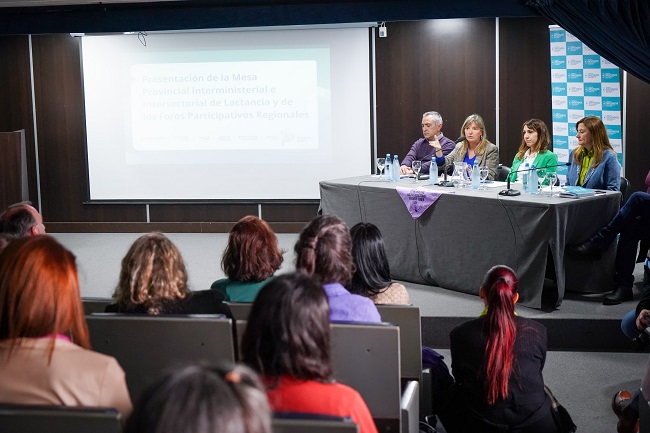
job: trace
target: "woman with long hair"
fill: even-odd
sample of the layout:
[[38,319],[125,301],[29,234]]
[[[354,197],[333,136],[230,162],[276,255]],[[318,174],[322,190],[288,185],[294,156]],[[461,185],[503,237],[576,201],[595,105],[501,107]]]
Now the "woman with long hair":
[[443,424],[449,433],[508,431],[526,433],[553,433],[557,431],[551,411],[549,400],[545,392],[542,372],[546,356],[546,329],[538,322],[515,315],[515,305],[519,297],[517,277],[511,269],[505,266],[495,266],[488,271],[478,292],[485,305],[485,310],[478,319],[471,320],[455,328],[450,334],[450,345],[452,361],[452,371],[455,381],[447,390],[443,399],[443,408],[440,414]]
[[295,246],[296,260],[296,270],[317,279],[323,286],[328,298],[330,306],[330,320],[337,321],[381,322],[381,318],[374,303],[369,299],[362,296],[350,293],[346,288],[352,278],[355,266],[352,256],[352,243],[350,233],[344,221],[334,215],[321,215],[312,219],[308,225],[303,229]]
[[370,298],[376,304],[410,304],[409,296],[404,285],[392,281],[390,277],[390,269],[385,251],[383,238],[378,227],[371,223],[357,223],[350,230],[352,241],[352,253],[355,264],[355,271],[349,286],[350,292]]
[[548,172],[556,172],[557,167],[558,156],[549,149],[551,142],[550,135],[546,124],[541,119],[531,119],[523,123],[522,130],[522,141],[517,153],[514,158],[511,167],[511,171],[509,175],[511,181],[514,182],[518,180],[518,175],[517,171],[521,165],[527,163],[532,166],[534,164],[536,168],[543,168]]
[[365,403],[359,393],[346,385],[336,383],[332,378],[333,371],[331,355],[329,309],[327,295],[319,283],[302,273],[293,273],[279,276],[263,287],[253,304],[242,340],[242,360],[260,374],[266,386],[270,405],[274,411],[310,413],[349,417],[359,425],[360,433],[377,433],[376,427]]
[[222,314],[232,318],[230,308],[223,302],[223,295],[216,291],[208,290],[193,292],[189,290],[187,282],[188,278],[183,259],[177,247],[162,233],[153,232],[142,236],[135,241],[123,259],[117,288],[113,295],[114,303],[106,307],[105,312],[131,313],[155,315],[168,314]]
[[211,289],[217,290],[223,294],[225,301],[240,302],[252,302],[263,285],[269,281],[280,267],[283,261],[282,251],[278,248],[278,239],[265,221],[254,216],[245,216],[236,223],[230,232],[227,246],[223,253],[221,266],[227,277],[216,281],[212,284]]
[[435,141],[431,143],[435,150],[434,155],[438,166],[445,165],[452,168],[455,162],[465,162],[471,167],[476,161],[480,167],[487,167],[489,171],[488,179],[493,180],[495,177],[499,162],[499,154],[498,147],[492,143],[487,138],[486,129],[484,121],[480,115],[476,114],[472,114],[466,118],[459,133],[465,138],[455,146],[454,150],[446,156],[443,155],[441,146],[439,142]]
[[223,364],[212,366],[199,364],[189,366],[170,372],[161,378],[147,389],[136,404],[133,413],[126,424],[125,433],[271,433],[271,417],[268,403],[264,389],[257,375],[246,366]]
[[91,351],[88,332],[79,291],[78,277],[74,255],[50,236],[40,235],[13,240],[0,255],[0,402],[4,403],[79,406],[114,407],[124,415],[131,412],[131,403],[123,370],[114,358]]
[[616,191],[620,190],[620,178],[621,168],[616,151],[611,146],[605,125],[598,116],[587,116],[576,122],[577,137],[578,143],[577,147],[572,150],[569,156],[570,166],[567,173],[567,185],[580,186],[592,189],[604,189]]

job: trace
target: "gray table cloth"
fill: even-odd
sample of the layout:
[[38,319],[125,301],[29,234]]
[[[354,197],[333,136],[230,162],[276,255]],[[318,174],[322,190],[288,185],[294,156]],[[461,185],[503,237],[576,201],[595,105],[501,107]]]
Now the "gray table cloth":
[[[566,244],[579,242],[588,238],[615,215],[620,205],[620,192],[612,192],[576,199],[524,194],[514,197],[498,196],[499,187],[483,191],[460,188],[446,188],[430,185],[422,181],[416,185],[411,179],[403,179],[398,182],[387,182],[371,176],[322,181],[320,187],[322,213],[339,215],[350,227],[359,222],[370,222],[378,226],[384,236],[392,277],[403,281],[433,285],[465,293],[477,294],[483,277],[489,268],[500,263],[512,267],[520,280],[520,304],[540,309],[545,276],[556,280],[557,288],[556,307],[560,306],[566,290],[585,292],[605,292],[613,289],[613,265],[616,249],[612,245],[600,260],[584,260],[566,256],[564,251]],[[444,194],[417,219],[413,219],[396,190],[397,186],[408,188],[421,187]]]

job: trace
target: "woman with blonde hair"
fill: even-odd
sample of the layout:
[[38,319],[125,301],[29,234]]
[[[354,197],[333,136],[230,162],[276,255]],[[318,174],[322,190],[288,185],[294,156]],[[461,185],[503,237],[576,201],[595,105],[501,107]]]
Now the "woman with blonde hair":
[[604,189],[616,191],[620,190],[620,177],[621,167],[616,153],[610,143],[605,126],[600,118],[596,116],[587,116],[576,122],[578,146],[572,150],[569,156],[570,165],[567,175],[567,185],[580,186],[592,189]]
[[114,358],[91,351],[88,332],[79,291],[78,277],[74,255],[50,236],[41,235],[13,240],[0,255],[0,403],[106,407],[114,407],[125,416],[131,412],[131,403],[123,370]]
[[517,181],[518,177],[517,171],[521,165],[527,163],[532,166],[534,164],[536,168],[543,168],[548,172],[556,172],[558,159],[558,156],[549,149],[551,142],[550,135],[546,124],[541,119],[531,119],[523,123],[522,130],[522,141],[517,153],[514,158],[511,167],[511,171],[509,175],[511,181]]
[[141,236],[133,243],[123,260],[118,285],[113,296],[115,303],[106,307],[105,312],[132,313],[156,315],[165,314],[221,314],[232,317],[229,307],[223,303],[223,295],[216,291],[208,290],[191,292],[187,284],[187,273],[180,251],[164,234],[155,232]]
[[445,165],[452,168],[455,162],[465,162],[471,167],[476,161],[480,167],[487,167],[489,171],[488,179],[493,180],[495,177],[499,162],[499,154],[497,146],[488,141],[484,121],[480,115],[476,114],[472,114],[466,118],[461,128],[460,133],[465,138],[455,146],[454,150],[446,156],[443,155],[441,145],[437,140],[431,143],[435,150],[436,163],[440,166]]

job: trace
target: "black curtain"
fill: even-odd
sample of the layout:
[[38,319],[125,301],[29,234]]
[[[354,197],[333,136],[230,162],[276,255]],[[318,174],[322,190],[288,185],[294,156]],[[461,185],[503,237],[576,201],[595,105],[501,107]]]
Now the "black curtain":
[[527,5],[536,9],[545,16],[579,39],[597,53],[626,71],[649,83],[650,83],[650,1],[646,0],[527,0]]

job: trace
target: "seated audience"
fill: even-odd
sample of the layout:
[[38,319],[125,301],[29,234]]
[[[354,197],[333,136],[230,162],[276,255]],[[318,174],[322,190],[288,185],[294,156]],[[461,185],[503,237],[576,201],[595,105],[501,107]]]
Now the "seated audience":
[[[415,160],[422,160],[421,171],[422,174],[429,174],[431,162],[435,150],[433,142],[437,142],[441,146],[443,155],[447,155],[454,149],[455,145],[454,141],[444,136],[441,130],[443,123],[441,115],[434,111],[430,111],[423,114],[422,119],[422,129],[423,137],[415,141],[407,155],[402,161],[400,168],[401,174],[413,174],[412,163]],[[436,177],[438,174],[436,164],[434,174]]]
[[530,119],[523,124],[522,135],[522,141],[518,151],[513,160],[509,176],[511,181],[514,182],[521,178],[516,171],[523,168],[522,164],[528,163],[531,167],[534,164],[536,168],[543,168],[548,172],[557,172],[558,156],[549,149],[551,142],[550,135],[547,126],[542,120],[536,119]]
[[[634,192],[625,204],[608,224],[602,228],[590,238],[580,244],[572,245],[567,245],[567,253],[577,256],[596,259],[601,257],[611,244],[618,237],[615,265],[615,289],[604,298],[603,305],[616,305],[633,299],[632,291],[634,280],[633,274],[636,263],[638,241],[650,237],[650,194],[643,192]],[[639,317],[638,312],[634,317]],[[645,300],[645,304],[650,300]]]
[[472,114],[466,118],[461,129],[460,134],[466,138],[458,143],[455,147],[452,152],[445,156],[439,143],[433,142],[432,144],[435,149],[435,155],[437,166],[442,166],[453,167],[455,162],[466,162],[471,168],[476,160],[480,167],[488,167],[489,171],[488,179],[494,180],[499,162],[499,152],[497,146],[488,141],[486,131],[485,124],[481,116],[477,114]]
[[569,161],[572,165],[568,168],[566,185],[581,186],[592,189],[603,189],[616,191],[620,190],[620,176],[621,168],[616,151],[611,147],[606,128],[600,118],[595,116],[587,116],[576,122],[578,145],[569,155]]
[[404,285],[391,281],[388,260],[386,256],[383,239],[380,231],[373,223],[358,223],[350,229],[352,241],[352,253],[355,264],[355,271],[349,286],[350,292],[370,298],[376,304],[410,304],[409,295]]
[[105,312],[131,313],[155,315],[168,314],[223,314],[230,318],[232,314],[228,305],[223,303],[223,297],[221,293],[211,290],[191,292],[187,284],[187,272],[179,250],[166,236],[160,233],[150,233],[140,237],[133,243],[122,262],[118,285],[113,295],[114,303],[106,307]]
[[267,283],[281,266],[283,259],[282,252],[278,246],[278,240],[269,226],[265,221],[253,216],[246,216],[238,221],[230,232],[227,246],[223,254],[221,266],[227,277],[216,281],[212,284],[211,289],[217,290],[223,294],[225,301],[238,302],[252,302],[263,285]]
[[0,232],[10,234],[17,237],[32,236],[46,233],[42,217],[36,209],[28,202],[21,202],[9,206],[0,216]]
[[16,239],[16,236],[13,235],[8,233],[0,233],[0,254],[7,247],[12,240]]
[[351,237],[346,224],[339,217],[332,215],[322,215],[316,217],[303,229],[295,246],[296,260],[296,269],[306,275],[315,277],[323,286],[328,298],[330,306],[330,320],[335,321],[381,322],[380,316],[374,303],[369,299],[362,296],[350,293],[345,287],[351,280],[354,269],[354,265],[351,249]]
[[377,429],[365,403],[357,391],[332,379],[329,310],[326,293],[319,284],[304,274],[292,273],[278,277],[263,287],[253,304],[242,340],[242,360],[261,375],[266,386],[270,405],[274,411],[306,413],[350,417],[358,424],[360,433],[376,433]]
[[168,374],[149,387],[137,402],[125,428],[126,433],[271,433],[271,418],[267,399],[262,386],[256,374],[243,365],[230,366],[224,365],[217,366],[191,365]]
[[125,380],[125,373],[114,358],[91,351],[87,327],[80,296],[75,256],[50,236],[35,236],[13,240],[0,256],[0,402],[7,403],[76,406],[113,407],[126,416],[131,410],[131,402]]
[[542,372],[546,356],[546,328],[537,322],[515,315],[515,305],[519,295],[517,291],[518,281],[513,271],[505,266],[495,266],[487,272],[479,292],[486,308],[481,317],[467,322],[453,329],[450,335],[452,372],[456,382],[449,386],[443,398],[443,406],[440,417],[448,433],[514,431],[524,433],[553,433],[557,431],[552,414],[549,400],[545,392]]

